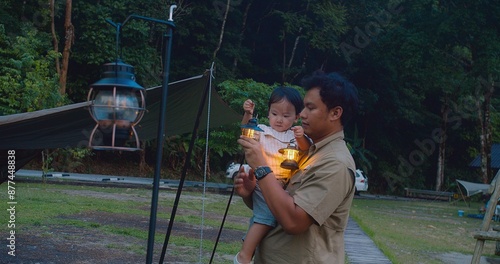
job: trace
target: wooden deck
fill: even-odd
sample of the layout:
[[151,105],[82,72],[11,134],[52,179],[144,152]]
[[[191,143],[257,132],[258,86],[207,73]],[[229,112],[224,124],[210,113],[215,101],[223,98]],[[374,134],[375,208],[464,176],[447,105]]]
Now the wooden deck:
[[348,223],[345,233],[345,248],[347,257],[350,264],[393,264],[380,250],[368,236],[364,233],[356,222],[350,217]]

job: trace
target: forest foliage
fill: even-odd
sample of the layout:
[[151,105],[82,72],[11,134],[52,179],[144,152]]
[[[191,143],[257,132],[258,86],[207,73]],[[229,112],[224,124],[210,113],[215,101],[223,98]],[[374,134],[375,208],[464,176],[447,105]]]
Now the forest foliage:
[[[478,182],[489,182],[493,175],[486,157],[481,171],[467,166],[479,153],[487,157],[492,144],[500,142],[499,90],[500,76],[500,5],[497,1],[381,0],[316,0],[269,1],[253,0],[225,0],[199,1],[179,0],[174,15],[176,27],[173,37],[170,79],[174,81],[200,74],[214,62],[216,67],[215,86],[225,101],[239,113],[246,97],[256,100],[260,121],[266,122],[267,97],[276,85],[300,86],[301,78],[317,70],[341,72],[357,86],[361,102],[360,111],[354,122],[346,126],[346,136],[358,166],[368,174],[371,192],[400,193],[406,187],[445,190],[454,188],[455,178]],[[136,0],[30,1],[0,0],[0,114],[5,115],[38,110],[86,100],[88,85],[98,79],[101,64],[115,60],[120,53],[122,59],[135,67],[138,82],[147,87],[161,84],[162,56],[165,45],[165,26],[143,21],[131,21],[123,28],[120,49],[116,50],[115,29],[105,19],[121,22],[132,14],[166,20],[171,1],[159,0]],[[211,171],[219,171],[240,152],[234,141],[238,132],[235,125],[212,130],[209,147]],[[188,135],[168,138],[164,156],[170,168],[178,170],[185,156]],[[65,40],[68,36],[67,3],[71,3],[71,27],[73,35],[64,95],[59,90],[61,84],[56,64],[64,54]],[[194,161],[204,157],[204,136],[199,136]],[[199,162],[192,161],[193,170],[204,171]],[[145,152],[152,152],[153,144],[147,142]],[[53,3],[53,20],[49,3]],[[54,35],[58,41],[54,48]]]

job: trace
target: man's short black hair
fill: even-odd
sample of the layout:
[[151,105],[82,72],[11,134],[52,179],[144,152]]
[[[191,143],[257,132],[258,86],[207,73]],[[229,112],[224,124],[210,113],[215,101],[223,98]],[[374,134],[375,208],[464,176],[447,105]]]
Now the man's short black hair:
[[358,107],[358,94],[357,89],[353,84],[338,73],[335,72],[327,74],[321,71],[316,71],[310,76],[303,79],[302,84],[303,88],[307,91],[314,88],[319,88],[322,101],[326,104],[327,108],[331,109],[338,106],[342,107],[343,111],[341,118],[341,123],[344,124],[356,114]]
[[270,96],[268,103],[268,109],[270,109],[271,105],[271,104],[279,102],[285,99],[291,103],[295,108],[296,115],[300,114],[300,113],[304,107],[303,103],[303,99],[301,97],[300,93],[295,89],[291,87],[281,86],[277,86],[273,91]]

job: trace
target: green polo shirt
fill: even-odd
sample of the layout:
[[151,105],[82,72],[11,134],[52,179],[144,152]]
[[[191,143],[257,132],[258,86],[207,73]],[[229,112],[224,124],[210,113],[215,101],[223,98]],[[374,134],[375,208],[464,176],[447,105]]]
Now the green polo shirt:
[[303,156],[299,164],[299,168],[291,178],[286,190],[294,199],[295,204],[300,207],[314,219],[315,223],[306,231],[298,235],[290,235],[285,233],[281,225],[270,231],[260,244],[256,251],[255,260],[256,264],[267,263],[344,263],[345,256],[344,243],[344,231],[346,227],[350,208],[354,194],[354,180],[355,164],[344,140],[344,132],[340,131],[311,146],[307,154]]

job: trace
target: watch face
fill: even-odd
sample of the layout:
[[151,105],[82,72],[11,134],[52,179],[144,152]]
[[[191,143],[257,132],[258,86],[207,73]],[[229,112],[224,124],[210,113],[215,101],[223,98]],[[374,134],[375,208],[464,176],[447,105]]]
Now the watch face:
[[259,180],[261,179],[265,176],[271,172],[272,172],[270,168],[268,167],[258,167],[255,171],[255,176],[257,180]]

